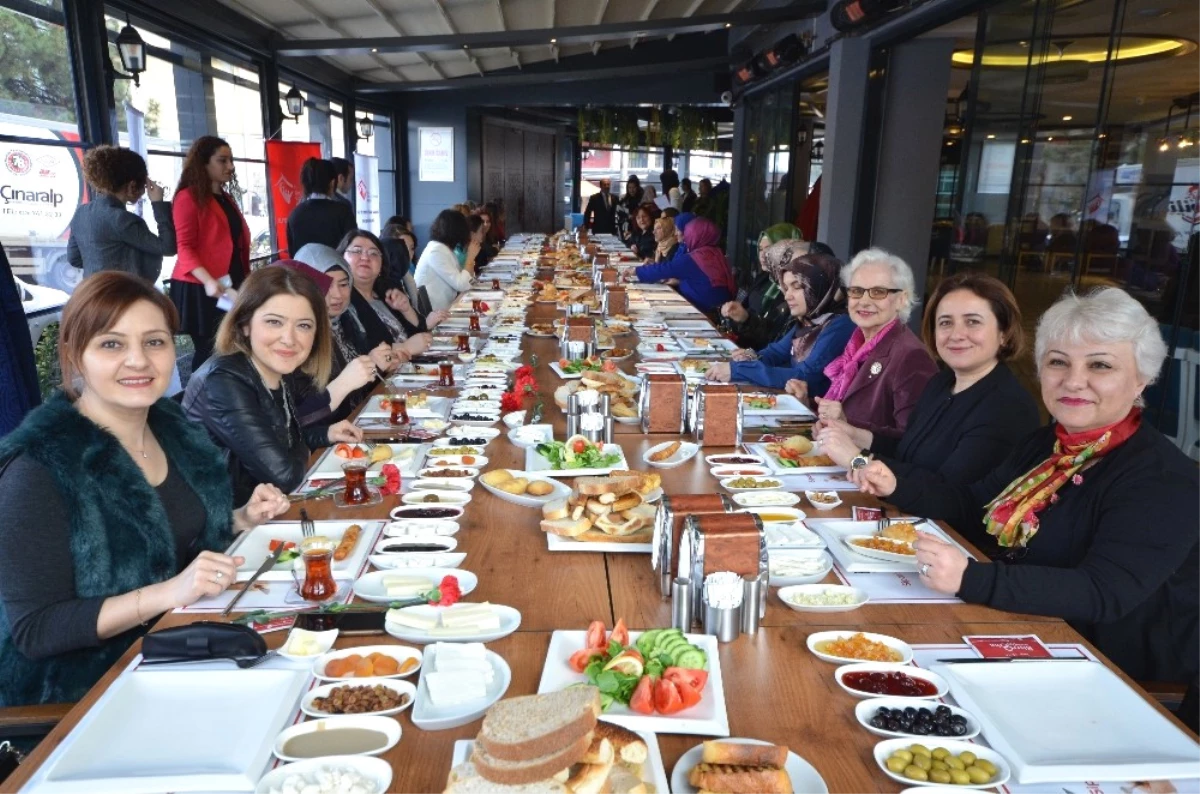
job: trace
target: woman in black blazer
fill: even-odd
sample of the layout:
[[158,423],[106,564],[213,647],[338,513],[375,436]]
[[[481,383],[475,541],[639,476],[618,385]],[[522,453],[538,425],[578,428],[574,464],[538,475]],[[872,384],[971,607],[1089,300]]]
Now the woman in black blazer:
[[1021,314],[1011,291],[994,277],[966,271],[941,281],[933,293],[923,320],[923,335],[931,350],[945,367],[928,382],[911,414],[904,433],[899,439],[883,436],[838,420],[825,424],[816,436],[823,452],[841,466],[864,465],[872,459],[881,459],[896,473],[956,484],[974,483],[1011,454],[1014,444],[1038,426],[1039,416],[1034,397],[1022,387],[1005,362],[1020,354],[1023,343]]

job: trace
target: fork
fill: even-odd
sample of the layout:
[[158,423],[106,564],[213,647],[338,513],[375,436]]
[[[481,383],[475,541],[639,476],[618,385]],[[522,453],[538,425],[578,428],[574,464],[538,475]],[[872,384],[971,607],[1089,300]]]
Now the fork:
[[239,669],[252,669],[279,655],[278,650],[270,650],[260,656],[244,659],[233,657],[216,657],[196,659],[156,659],[142,662],[142,666],[159,665],[190,664],[224,660],[233,661]]
[[885,506],[880,505],[880,512],[881,516],[877,522],[877,534],[881,533],[890,526],[891,520],[887,515],[887,510]]
[[308,514],[306,509],[302,508],[300,512],[301,520],[301,527],[303,538],[312,538],[315,534],[315,524]]

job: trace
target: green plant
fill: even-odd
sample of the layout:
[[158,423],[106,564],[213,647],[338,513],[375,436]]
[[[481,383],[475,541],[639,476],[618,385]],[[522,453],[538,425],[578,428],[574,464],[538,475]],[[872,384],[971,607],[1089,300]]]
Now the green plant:
[[47,326],[43,331],[35,347],[35,360],[41,394],[44,400],[61,384],[62,376],[59,365],[58,352],[59,324],[54,323]]

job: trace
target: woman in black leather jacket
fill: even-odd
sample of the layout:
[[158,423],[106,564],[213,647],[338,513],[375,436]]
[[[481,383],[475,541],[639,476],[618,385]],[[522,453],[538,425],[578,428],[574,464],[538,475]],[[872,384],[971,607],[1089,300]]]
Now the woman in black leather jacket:
[[331,330],[323,297],[311,278],[288,267],[266,267],[251,274],[242,285],[236,304],[223,320],[217,334],[216,353],[190,379],[182,405],[188,417],[203,424],[214,441],[225,453],[236,501],[244,501],[258,484],[268,482],[287,492],[302,484],[311,450],[333,443],[362,441],[362,431],[347,421],[301,428],[296,408],[307,396],[294,374],[298,369],[308,376],[313,388],[325,389],[331,369]]

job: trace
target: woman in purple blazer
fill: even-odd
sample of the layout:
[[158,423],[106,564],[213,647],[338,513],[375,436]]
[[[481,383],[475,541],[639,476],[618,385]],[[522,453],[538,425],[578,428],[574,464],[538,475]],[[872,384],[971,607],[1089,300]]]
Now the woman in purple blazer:
[[[819,420],[813,432],[819,432],[827,421],[841,420],[879,436],[898,438],[903,434],[910,414],[927,383],[937,371],[936,364],[919,338],[905,326],[914,304],[914,281],[912,271],[902,259],[876,247],[858,253],[841,271],[841,278],[846,287],[849,316],[856,326],[844,351],[824,369],[832,384],[823,398],[815,398]],[[803,381],[788,381],[787,391],[803,399],[808,398]]]

